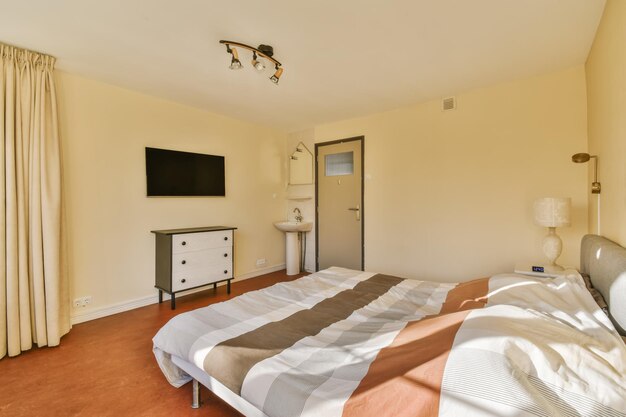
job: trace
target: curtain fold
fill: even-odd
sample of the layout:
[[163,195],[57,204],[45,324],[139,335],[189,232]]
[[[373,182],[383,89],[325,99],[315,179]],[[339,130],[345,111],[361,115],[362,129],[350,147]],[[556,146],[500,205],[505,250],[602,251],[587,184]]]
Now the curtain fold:
[[0,263],[0,332],[0,357],[16,355],[34,346],[54,346],[60,344],[60,338],[70,330],[68,281],[63,260],[61,178],[60,147],[55,86],[53,76],[55,58],[0,43],[0,197]]

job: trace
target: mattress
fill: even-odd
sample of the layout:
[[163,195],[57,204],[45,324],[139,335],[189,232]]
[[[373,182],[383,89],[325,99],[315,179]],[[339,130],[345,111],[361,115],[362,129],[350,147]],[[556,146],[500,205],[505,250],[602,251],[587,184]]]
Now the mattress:
[[338,268],[333,268],[287,283],[280,284],[174,317],[154,336],[154,354],[170,384],[180,386],[192,378],[171,359],[180,358],[202,370],[232,393],[268,416],[439,416],[443,417],[580,415],[585,416],[626,416],[626,347],[610,322],[591,297],[577,272],[551,279],[505,274],[462,283],[435,283]]

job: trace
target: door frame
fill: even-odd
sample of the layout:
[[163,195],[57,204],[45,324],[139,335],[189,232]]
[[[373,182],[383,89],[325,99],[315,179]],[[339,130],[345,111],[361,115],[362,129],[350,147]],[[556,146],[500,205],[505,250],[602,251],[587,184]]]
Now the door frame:
[[319,148],[325,146],[354,141],[360,141],[361,149],[361,200],[360,204],[361,230],[361,270],[364,270],[365,258],[365,238],[364,227],[365,221],[364,198],[364,162],[365,150],[364,143],[365,137],[363,135],[331,141],[315,143],[315,270],[319,272],[319,183],[318,179],[319,165],[318,156],[319,158]]

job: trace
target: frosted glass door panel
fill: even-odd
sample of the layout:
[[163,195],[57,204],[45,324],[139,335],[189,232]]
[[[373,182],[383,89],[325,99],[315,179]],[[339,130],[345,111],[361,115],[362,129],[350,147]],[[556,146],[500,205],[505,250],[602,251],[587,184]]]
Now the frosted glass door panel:
[[325,176],[331,176],[352,175],[354,171],[354,154],[351,150],[350,152],[345,152],[325,155]]

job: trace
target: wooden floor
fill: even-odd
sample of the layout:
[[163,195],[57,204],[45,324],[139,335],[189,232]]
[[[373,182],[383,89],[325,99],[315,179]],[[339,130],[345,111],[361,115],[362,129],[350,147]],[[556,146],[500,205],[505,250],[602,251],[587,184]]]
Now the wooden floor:
[[177,298],[177,309],[172,311],[168,302],[152,305],[77,325],[63,338],[59,347],[34,349],[16,357],[0,359],[0,417],[27,416],[204,416],[221,417],[241,415],[203,387],[202,391],[203,407],[195,410],[190,408],[191,396],[191,383],[177,389],[168,383],[158,367],[152,352],[152,337],[174,315],[209,304],[226,300],[248,291],[259,289],[278,282],[292,280],[298,276],[288,277],[283,270],[274,273],[238,282],[233,282],[232,293],[228,295],[224,286],[183,297]]

